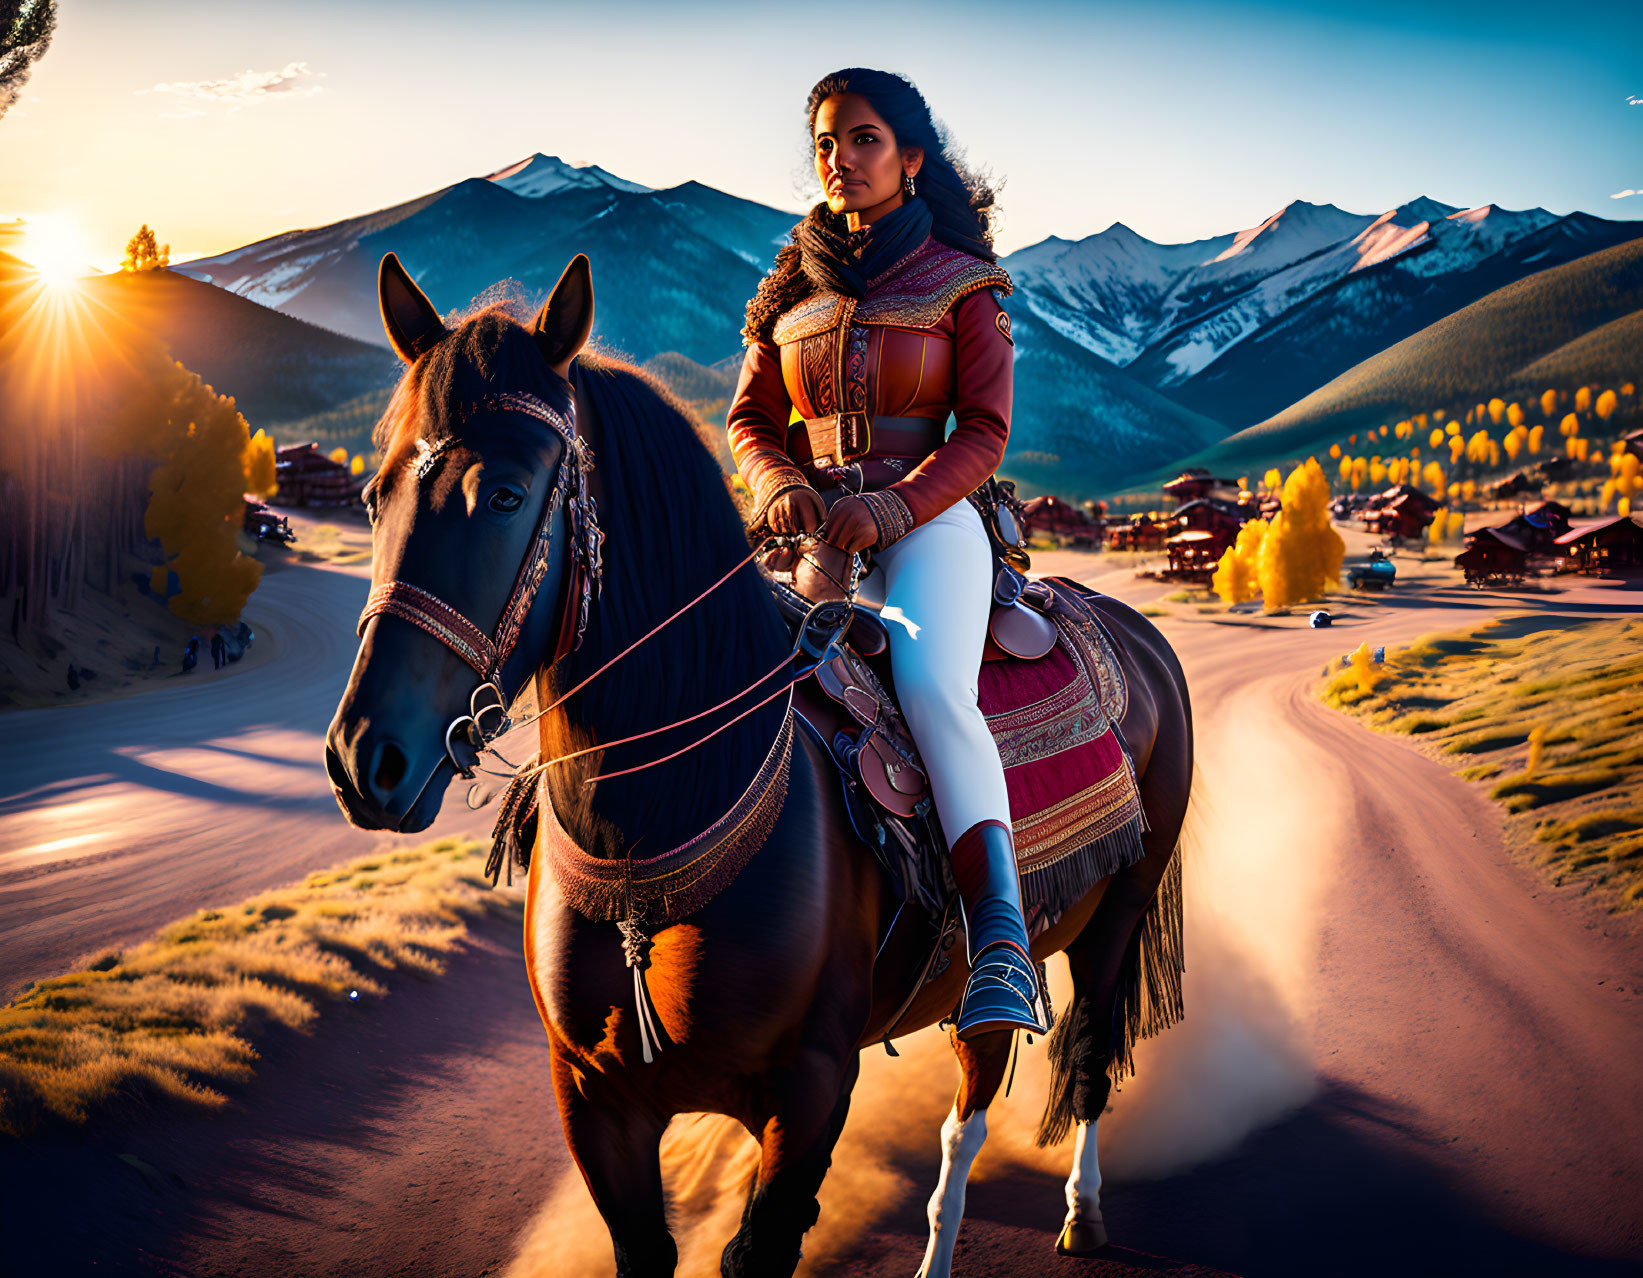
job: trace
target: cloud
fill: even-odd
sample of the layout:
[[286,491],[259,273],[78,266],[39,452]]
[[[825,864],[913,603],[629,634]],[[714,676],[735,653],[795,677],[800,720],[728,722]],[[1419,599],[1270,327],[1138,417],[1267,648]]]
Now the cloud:
[[312,82],[324,74],[312,71],[306,62],[292,61],[282,69],[267,71],[245,70],[231,77],[190,82],[158,83],[151,88],[137,91],[139,95],[155,94],[173,98],[181,109],[166,114],[173,118],[203,115],[207,107],[224,106],[231,111],[279,97],[291,98],[311,96],[321,91],[321,86]]
[[1643,196],[1643,189],[1627,189],[1614,193],[1609,197],[1612,199],[1619,199],[1634,196]]
[[1643,106],[1643,94],[1631,94],[1624,100],[1628,105]]

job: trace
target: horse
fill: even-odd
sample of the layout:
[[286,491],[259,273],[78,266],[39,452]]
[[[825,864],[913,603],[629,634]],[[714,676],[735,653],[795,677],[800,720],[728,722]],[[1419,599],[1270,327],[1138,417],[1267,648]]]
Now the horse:
[[[530,325],[493,306],[448,327],[391,253],[378,274],[384,326],[407,367],[377,430],[384,459],[366,493],[373,522],[373,599],[400,580],[441,606],[436,619],[368,607],[352,672],[327,734],[326,763],[339,805],[353,825],[411,833],[429,825],[466,756],[450,748],[450,729],[473,712],[475,672],[491,674],[503,702],[534,683],[542,760],[574,756],[546,773],[542,800],[562,833],[590,856],[613,862],[680,846],[710,828],[740,801],[786,735],[786,785],[757,850],[712,900],[649,938],[643,1000],[616,926],[580,914],[543,863],[541,829],[528,872],[524,944],[531,989],[549,1040],[553,1088],[567,1145],[609,1230],[618,1275],[671,1275],[678,1255],[665,1219],[659,1141],[673,1116],[707,1111],[740,1120],[761,1149],[739,1229],[721,1254],[725,1276],[792,1274],[850,1104],[862,1048],[936,1023],[954,1012],[967,975],[962,950],[908,1002],[928,962],[929,936],[890,926],[899,904],[888,875],[853,831],[825,744],[795,728],[787,701],[739,694],[752,673],[781,666],[792,640],[759,567],[747,563],[748,531],[695,416],[654,378],[612,356],[588,351],[594,291],[586,257],[575,257]],[[1193,775],[1190,708],[1182,669],[1160,632],[1127,605],[1096,597],[1129,688],[1122,722],[1146,819],[1142,858],[1097,883],[1033,943],[1034,959],[1065,951],[1074,989],[1049,1041],[1053,1077],[1039,1142],[1076,1134],[1059,1252],[1085,1256],[1104,1246],[1096,1125],[1135,1039],[1173,1018],[1160,1008],[1161,882],[1179,920],[1177,849]],[[921,1276],[949,1273],[969,1173],[1013,1045],[1004,1031],[953,1043],[961,1079],[941,1136],[942,1160]],[[444,629],[485,637],[473,619],[496,618],[514,641],[480,662]],[[563,406],[565,418],[508,410],[518,393]],[[531,548],[541,547],[537,587],[518,602]],[[573,470],[593,504],[560,501]],[[595,508],[603,534],[590,559],[586,512]],[[588,563],[603,570],[596,591],[585,588]],[[631,646],[676,612],[662,636]],[[647,1030],[666,1047],[652,1059]]]

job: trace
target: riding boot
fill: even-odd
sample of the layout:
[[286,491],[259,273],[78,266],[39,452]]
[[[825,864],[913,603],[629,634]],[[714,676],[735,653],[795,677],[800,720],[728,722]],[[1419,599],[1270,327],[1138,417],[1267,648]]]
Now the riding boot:
[[1032,960],[1021,905],[1017,864],[1010,828],[993,819],[976,824],[959,837],[951,849],[951,863],[963,906],[970,971],[955,1030],[962,1040],[988,1031],[1022,1029],[1042,1034],[1047,1031],[1035,964]]

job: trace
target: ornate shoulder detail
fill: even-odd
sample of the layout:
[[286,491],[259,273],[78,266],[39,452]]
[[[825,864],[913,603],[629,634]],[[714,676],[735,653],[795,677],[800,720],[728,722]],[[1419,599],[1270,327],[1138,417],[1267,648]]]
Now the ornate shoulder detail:
[[779,317],[773,326],[772,339],[777,345],[786,345],[831,329],[837,323],[840,307],[844,299],[836,293],[818,292],[805,299]]
[[873,281],[869,294],[857,307],[856,318],[865,323],[926,327],[936,324],[951,307],[968,294],[988,287],[1004,295],[1013,289],[1008,274],[997,265],[932,241]]

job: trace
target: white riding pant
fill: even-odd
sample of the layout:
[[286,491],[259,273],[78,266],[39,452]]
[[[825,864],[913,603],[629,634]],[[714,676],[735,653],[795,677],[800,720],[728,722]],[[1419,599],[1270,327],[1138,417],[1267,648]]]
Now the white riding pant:
[[889,632],[891,663],[898,699],[928,773],[936,808],[949,847],[966,831],[981,821],[996,820],[1010,826],[1010,816],[1004,773],[995,742],[978,705],[978,681],[991,607],[992,567],[990,544],[978,512],[968,500],[961,500],[886,549],[874,552],[875,567],[862,581],[858,595],[865,604],[882,604],[881,616]]

